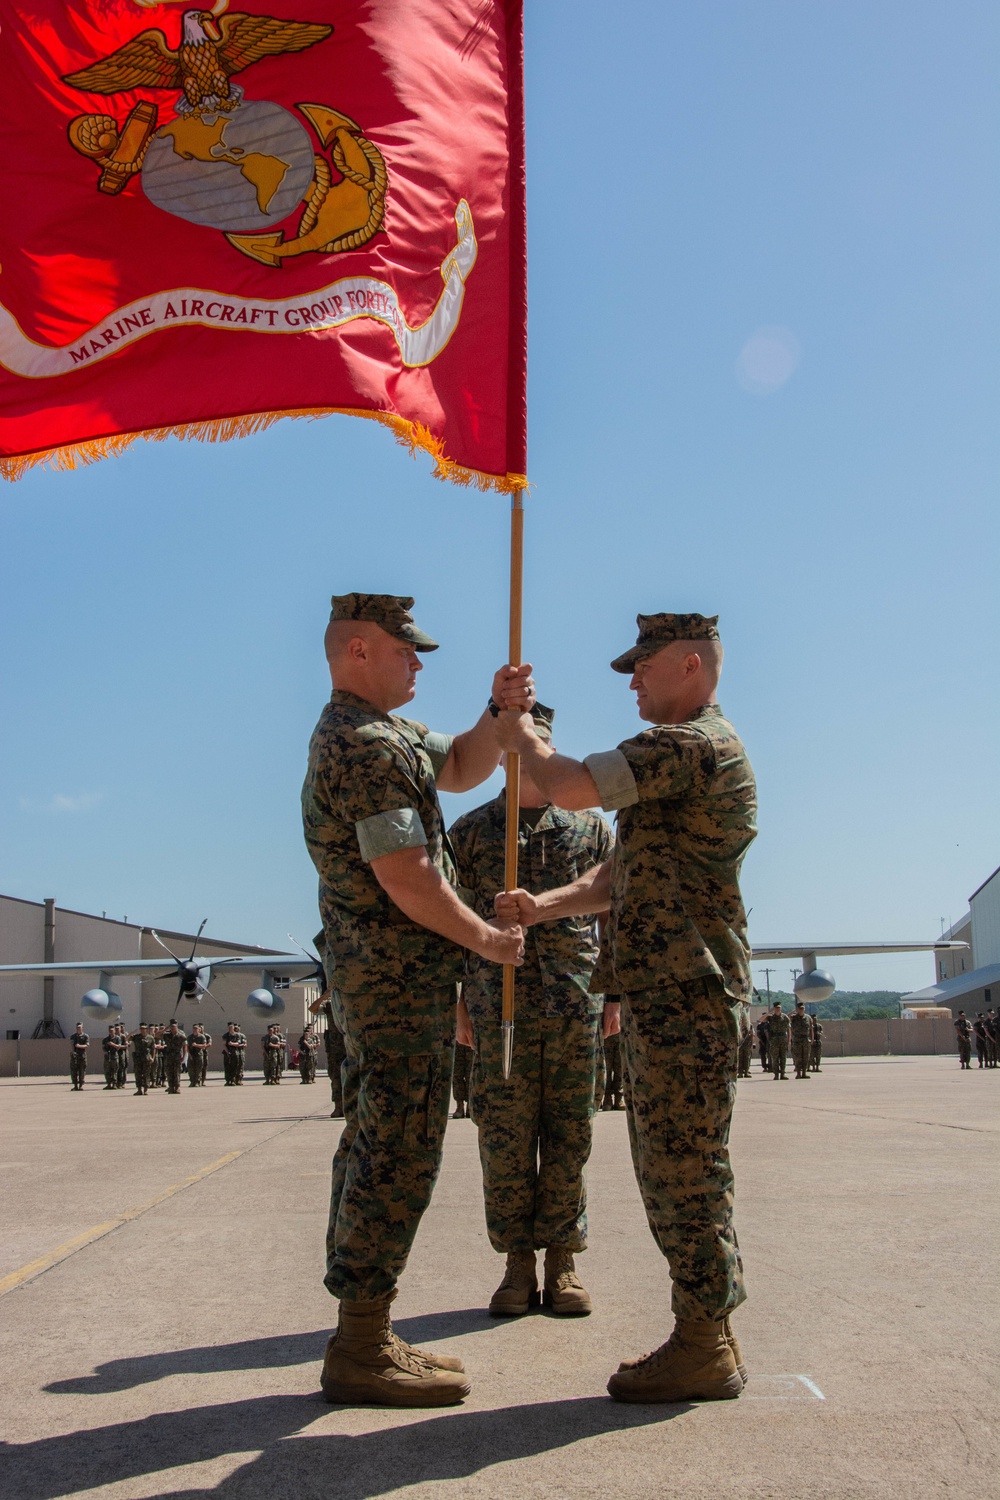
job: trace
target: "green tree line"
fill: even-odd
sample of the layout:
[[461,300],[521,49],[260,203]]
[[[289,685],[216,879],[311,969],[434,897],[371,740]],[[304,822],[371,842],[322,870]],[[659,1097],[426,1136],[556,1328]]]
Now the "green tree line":
[[[899,1003],[901,992],[883,991],[861,992],[848,992],[836,990],[830,998],[816,1005],[816,1013],[820,1020],[827,1019],[862,1020],[869,1019],[897,1019],[900,1012]],[[771,989],[770,1001],[780,1000],[784,1011],[794,1010],[795,997],[792,993],[781,990]],[[767,1003],[768,997],[765,991],[759,991],[754,1003]]]

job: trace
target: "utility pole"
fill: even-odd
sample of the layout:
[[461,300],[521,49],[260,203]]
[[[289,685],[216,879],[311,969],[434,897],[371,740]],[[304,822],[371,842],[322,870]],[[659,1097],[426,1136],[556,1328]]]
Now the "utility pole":
[[793,968],[788,971],[791,973],[793,980],[793,994],[794,992],[794,982],[796,978],[797,978],[801,971],[799,968]]
[[767,995],[770,1003],[770,996],[771,992],[770,987],[770,973],[775,971],[768,967],[763,967],[763,971],[765,975]]

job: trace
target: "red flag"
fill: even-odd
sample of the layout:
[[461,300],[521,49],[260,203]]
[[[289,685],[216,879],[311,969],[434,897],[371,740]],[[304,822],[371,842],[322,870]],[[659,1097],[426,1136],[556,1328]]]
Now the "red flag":
[[5,206],[0,231],[0,471],[12,478],[46,457],[65,466],[119,451],[138,435],[227,438],[255,430],[282,416],[346,412],[387,422],[404,442],[430,450],[442,477],[511,491],[524,485],[526,322],[521,0],[232,0],[199,11],[170,0],[0,0],[0,154]]

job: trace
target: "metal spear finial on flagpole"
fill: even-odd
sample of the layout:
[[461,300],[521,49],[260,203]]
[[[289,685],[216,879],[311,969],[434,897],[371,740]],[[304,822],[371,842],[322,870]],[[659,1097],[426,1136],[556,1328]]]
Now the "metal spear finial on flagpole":
[[[522,629],[524,490],[512,493],[511,512],[509,639],[508,659],[511,665],[520,667],[522,658]],[[508,751],[506,761],[505,884],[507,891],[516,889],[518,881],[519,777],[519,755]],[[515,966],[503,965],[502,1018],[501,1019],[503,1074],[505,1081],[510,1076],[513,1052]]]

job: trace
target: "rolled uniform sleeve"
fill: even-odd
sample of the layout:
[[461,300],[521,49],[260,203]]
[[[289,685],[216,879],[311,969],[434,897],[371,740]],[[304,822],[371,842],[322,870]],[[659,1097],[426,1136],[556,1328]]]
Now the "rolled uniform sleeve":
[[366,863],[385,855],[404,849],[426,846],[427,838],[420,816],[412,806],[378,813],[360,821],[355,824],[361,854]]
[[421,792],[404,758],[394,748],[375,739],[355,745],[351,764],[352,775],[341,782],[339,811],[345,822],[354,827],[362,859],[367,863],[382,856],[404,849],[425,846],[428,842],[425,828],[418,809],[421,803]]
[[617,811],[647,800],[668,800],[685,797],[700,789],[715,770],[715,755],[712,745],[700,731],[682,724],[652,728],[623,743],[616,749],[587,756],[584,761],[600,792],[602,808],[607,811]]
[[639,799],[635,778],[631,766],[620,748],[608,751],[593,753],[585,757],[583,763],[597,786],[602,809],[606,811],[616,811],[636,803]]

